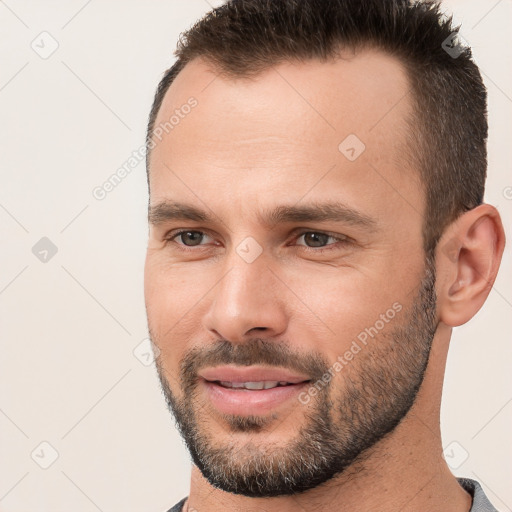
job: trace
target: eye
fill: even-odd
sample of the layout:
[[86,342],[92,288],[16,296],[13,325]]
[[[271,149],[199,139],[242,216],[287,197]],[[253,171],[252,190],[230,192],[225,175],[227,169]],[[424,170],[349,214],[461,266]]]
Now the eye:
[[[201,242],[204,238],[210,236],[205,233],[201,231],[193,230],[182,230],[177,232],[171,232],[168,236],[164,237],[167,242],[174,242],[178,245],[186,248],[189,247],[194,247],[202,245]],[[182,243],[176,242],[180,238]]]
[[[328,233],[312,231],[304,231],[299,233],[296,239],[296,245],[301,246],[303,250],[312,252],[317,254],[332,250],[338,249],[342,246],[350,244],[350,238],[339,234],[335,236]],[[181,250],[186,251],[194,250],[195,247],[200,247],[208,244],[201,243],[206,238],[213,240],[207,233],[199,230],[181,230],[170,232],[165,238],[166,243],[175,243]],[[304,243],[297,243],[300,239],[304,239]]]
[[[305,244],[298,244],[308,250],[311,250],[315,252],[322,252],[334,249],[340,244],[345,245],[349,243],[349,238],[342,235],[334,236],[323,232],[305,231],[300,233],[297,240],[304,238]],[[334,240],[334,243],[328,243],[330,240]]]

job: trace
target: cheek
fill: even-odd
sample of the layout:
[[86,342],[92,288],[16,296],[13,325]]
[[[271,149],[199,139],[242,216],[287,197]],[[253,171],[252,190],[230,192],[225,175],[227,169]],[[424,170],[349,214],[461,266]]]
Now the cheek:
[[349,349],[353,341],[360,336],[364,337],[365,329],[373,329],[377,323],[377,331],[384,333],[392,329],[397,310],[404,305],[405,296],[399,292],[397,285],[392,286],[387,277],[376,273],[363,273],[360,269],[348,268],[337,268],[327,272],[325,268],[315,273],[308,273],[308,279],[298,279],[288,275],[289,286],[304,303],[300,304],[295,297],[292,304],[298,305],[297,310],[292,306],[290,310],[290,322],[297,325],[296,332],[303,331],[299,338],[311,348],[315,345],[316,349],[322,351],[327,358],[332,361]]
[[145,269],[145,300],[149,327],[165,358],[172,353],[173,359],[185,351],[187,345],[193,345],[199,334],[198,329],[201,324],[198,320],[198,315],[202,315],[202,301],[214,283],[213,277],[207,278],[207,273],[201,272],[192,272],[183,265],[172,265],[157,255],[147,259]]
[[164,269],[157,262],[153,261],[146,261],[144,285],[147,319],[152,339],[159,349],[160,364],[162,365],[164,376],[176,397],[180,395],[179,370],[179,364],[186,350],[185,341],[192,338],[191,333],[187,335],[185,331],[187,317],[185,313],[190,308],[186,302],[187,294],[183,292],[183,279]]
[[168,261],[163,254],[155,254],[146,258],[144,282],[146,305],[153,320],[162,323],[173,323],[193,306],[195,295],[201,292],[198,274],[190,271],[186,266],[173,264]]

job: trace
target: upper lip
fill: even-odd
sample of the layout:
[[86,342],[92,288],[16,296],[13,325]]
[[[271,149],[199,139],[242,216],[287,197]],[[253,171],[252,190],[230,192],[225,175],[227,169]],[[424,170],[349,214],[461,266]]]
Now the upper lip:
[[275,368],[260,366],[241,367],[239,366],[218,366],[204,369],[199,372],[199,376],[208,381],[235,382],[253,382],[270,381],[285,382],[294,384],[310,380],[308,377],[282,368]]

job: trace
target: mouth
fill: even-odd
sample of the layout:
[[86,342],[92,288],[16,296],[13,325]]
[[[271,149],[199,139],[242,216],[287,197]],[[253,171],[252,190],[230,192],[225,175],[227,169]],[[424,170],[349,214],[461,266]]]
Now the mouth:
[[[291,386],[299,384],[297,383],[292,383],[285,381],[257,381],[241,382],[219,381],[207,381],[229,389],[244,389],[254,391],[259,390],[263,390],[272,389],[278,387]],[[306,383],[311,381],[307,380]]]
[[245,367],[229,365],[223,366],[209,367],[199,372],[199,376],[205,380],[211,382],[216,382],[229,387],[243,387],[243,385],[249,385],[248,389],[265,389],[266,385],[272,388],[278,386],[291,385],[311,380],[309,376],[302,374],[293,372],[284,368],[260,366],[251,366]]
[[307,376],[292,373],[283,369],[259,367],[241,367],[225,366],[206,369],[200,372],[200,380],[203,388],[211,405],[220,412],[226,414],[247,415],[266,414],[286,405],[291,405],[294,400],[298,400],[299,393],[305,389],[311,381]]

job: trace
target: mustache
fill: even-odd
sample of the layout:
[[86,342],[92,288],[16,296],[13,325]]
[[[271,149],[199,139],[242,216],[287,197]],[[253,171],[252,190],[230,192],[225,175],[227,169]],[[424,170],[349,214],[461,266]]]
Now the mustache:
[[249,340],[238,343],[233,343],[225,339],[219,340],[209,346],[197,346],[191,349],[183,358],[180,364],[180,379],[184,385],[189,385],[197,379],[198,372],[203,368],[229,364],[243,366],[261,365],[284,368],[308,375],[311,379],[318,380],[327,372],[330,363],[319,353],[315,352],[293,351],[286,342],[278,341],[271,341],[259,338],[252,338]]

